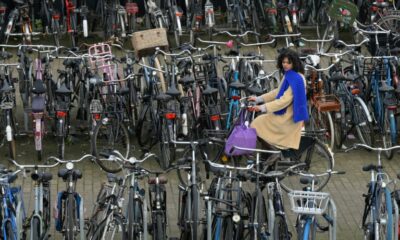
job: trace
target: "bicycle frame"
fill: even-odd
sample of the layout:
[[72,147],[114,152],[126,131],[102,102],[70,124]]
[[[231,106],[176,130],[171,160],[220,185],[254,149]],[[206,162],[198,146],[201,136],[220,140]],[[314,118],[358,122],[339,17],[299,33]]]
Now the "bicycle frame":
[[[230,99],[229,104],[228,114],[226,122],[226,128],[228,131],[231,127],[231,123],[235,117],[236,118],[238,116],[240,108],[239,99],[241,98],[240,94],[240,90],[231,88],[228,95]],[[237,69],[234,59],[232,59],[231,62],[231,69],[233,76],[233,82],[239,81],[239,72]]]
[[[8,182],[1,182],[2,193],[4,193],[2,197],[2,205],[4,216],[1,224],[3,235],[4,240],[13,239],[21,239],[22,230],[22,226],[19,226],[18,222],[25,219],[26,215],[23,200],[23,193],[20,187],[16,188],[11,188]],[[13,236],[8,236],[7,229],[7,223],[10,223],[13,232]],[[10,209],[10,204],[14,205],[17,204],[16,206],[11,206],[16,209]],[[20,197],[16,197],[15,193],[16,194],[20,194]]]

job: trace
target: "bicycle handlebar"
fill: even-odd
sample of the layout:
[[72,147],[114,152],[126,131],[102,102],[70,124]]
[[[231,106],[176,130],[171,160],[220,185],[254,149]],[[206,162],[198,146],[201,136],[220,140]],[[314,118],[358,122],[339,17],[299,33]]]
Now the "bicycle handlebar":
[[275,177],[273,178],[278,178],[287,174],[291,172],[296,168],[301,167],[307,165],[304,163],[298,163],[298,164],[291,166],[285,170],[283,171],[270,171],[266,173],[261,172],[254,170],[252,170],[253,173],[264,176],[270,178]]
[[162,55],[174,57],[181,56],[185,54],[187,54],[191,55],[191,52],[188,50],[184,50],[178,53],[168,53],[164,51],[159,48],[156,48],[156,54],[159,53],[163,54]]
[[236,146],[232,146],[231,150],[230,151],[231,155],[235,149],[248,151],[260,153],[270,153],[277,154],[281,153],[281,151],[271,150],[265,150],[253,148],[245,148]]
[[74,163],[79,162],[85,159],[90,157],[91,158],[92,158],[93,160],[94,156],[90,154],[85,154],[87,155],[83,155],[81,158],[74,160],[63,160],[58,158],[54,156],[52,156],[48,157],[48,160],[52,160],[50,159],[57,161],[55,162],[64,163]]
[[302,37],[300,39],[306,42],[322,42],[320,43],[325,42],[329,42],[333,40],[334,38],[333,34],[330,39],[309,39]]
[[237,38],[238,37],[243,37],[249,34],[251,34],[259,36],[260,34],[254,31],[247,31],[242,34],[233,34],[228,31],[220,31],[222,32],[214,33],[213,36],[215,36],[225,34],[231,37]]
[[241,45],[246,47],[257,46],[268,45],[273,43],[277,40],[274,38],[272,40],[268,42],[254,43],[247,44],[243,43],[240,42]]
[[138,159],[134,157],[125,158],[119,151],[115,150],[113,150],[111,155],[109,157],[110,160],[118,160],[132,164],[134,164],[141,163],[145,161],[149,158],[152,157],[156,157],[156,155],[152,153],[146,153],[144,158],[142,159]]
[[345,150],[345,152],[349,152],[350,151],[359,148],[357,147],[361,147],[374,151],[382,152],[383,151],[390,151],[396,149],[400,149],[400,145],[389,147],[391,148],[383,148],[379,147],[379,148],[369,146],[369,145],[357,143],[358,144],[355,144],[351,147]]
[[326,68],[320,68],[318,69],[314,67],[311,65],[305,64],[305,70],[307,70],[311,69],[315,71],[320,72],[326,71],[335,66],[335,64],[332,64]]
[[49,165],[23,165],[18,163],[14,160],[13,159],[9,159],[9,161],[13,163],[16,167],[22,170],[26,168],[51,168],[56,166],[60,164],[61,163],[57,161],[55,164]]
[[220,169],[237,170],[241,170],[245,171],[250,170],[254,167],[254,164],[251,164],[245,167],[239,167],[228,165],[221,164],[215,163],[209,160],[204,160],[212,167],[218,168]]
[[297,33],[293,34],[281,34],[277,35],[271,34],[267,35],[273,38],[277,38],[290,37],[296,37],[301,36],[301,33]]

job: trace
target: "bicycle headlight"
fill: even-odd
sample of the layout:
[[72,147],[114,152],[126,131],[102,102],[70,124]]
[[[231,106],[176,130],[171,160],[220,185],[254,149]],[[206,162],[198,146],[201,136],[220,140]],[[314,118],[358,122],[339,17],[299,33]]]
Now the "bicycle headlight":
[[72,170],[74,168],[74,164],[72,162],[68,162],[66,165],[66,167],[68,170]]

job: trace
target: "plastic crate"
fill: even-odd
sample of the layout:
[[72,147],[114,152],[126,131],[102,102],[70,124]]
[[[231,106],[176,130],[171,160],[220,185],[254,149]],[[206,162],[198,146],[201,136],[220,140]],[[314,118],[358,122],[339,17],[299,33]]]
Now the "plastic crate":
[[168,42],[167,34],[166,29],[162,28],[155,28],[157,29],[153,29],[141,31],[136,32],[132,34],[131,41],[133,48],[137,57],[141,57],[145,55],[151,54],[156,50],[154,49],[158,47],[162,49],[167,49],[169,45]]
[[336,96],[334,95],[320,95],[322,96],[317,96],[313,98],[313,102],[314,106],[318,109],[318,111],[322,112],[335,111],[339,111],[340,109],[340,102]]

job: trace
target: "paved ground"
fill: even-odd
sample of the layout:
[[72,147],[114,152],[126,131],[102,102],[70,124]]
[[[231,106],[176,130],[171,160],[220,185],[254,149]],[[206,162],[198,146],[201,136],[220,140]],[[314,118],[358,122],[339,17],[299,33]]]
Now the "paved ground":
[[[369,179],[369,174],[361,171],[362,166],[369,163],[376,163],[376,155],[370,152],[360,150],[349,153],[339,152],[335,153],[335,169],[340,170],[345,170],[347,174],[333,177],[324,191],[330,192],[337,205],[338,211],[338,226],[337,239],[362,239],[363,237],[360,228],[361,216],[363,209],[363,200],[362,195],[367,190],[366,185]],[[81,169],[84,176],[77,184],[77,192],[81,193],[83,197],[85,205],[85,218],[90,216],[92,207],[101,183],[106,180],[106,174],[95,164],[89,161],[77,165],[77,168]],[[170,237],[178,235],[176,222],[177,224],[178,181],[175,172],[168,174],[169,181],[167,185],[168,197],[168,216]],[[22,136],[17,139],[17,161],[21,163],[33,163],[37,161],[33,151],[34,148],[32,136]],[[74,138],[72,142],[66,147],[67,151],[66,158],[71,159],[77,158],[90,151],[89,136],[81,135]],[[29,177],[25,179],[20,177],[15,185],[22,185],[27,213],[31,213],[32,209],[33,197],[32,190],[33,184]],[[392,161],[383,160],[383,164],[387,172],[391,178],[395,178],[396,174],[400,171],[400,155],[396,154]],[[52,204],[54,205],[56,193],[65,188],[65,183],[60,179],[56,177],[58,168],[50,170],[55,175],[51,184],[52,198]],[[48,135],[44,144],[45,156],[50,156],[56,154],[55,139]],[[268,48],[263,48],[266,58],[275,58],[275,50]],[[0,149],[1,162],[5,164],[7,157],[7,152],[5,147]],[[286,208],[290,218],[290,225],[293,226],[295,222],[295,217],[290,212],[286,199]],[[53,230],[52,235],[54,239],[61,239],[61,235]],[[17,107],[19,119],[21,119],[21,111],[20,105]],[[326,235],[319,235],[317,239],[326,239]],[[150,167],[156,167],[157,165],[153,163],[148,163]],[[272,70],[274,65],[271,65],[266,68]],[[134,154],[138,155],[139,151]]]

